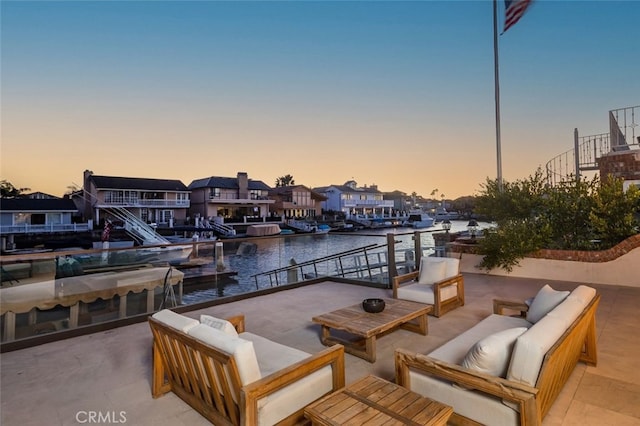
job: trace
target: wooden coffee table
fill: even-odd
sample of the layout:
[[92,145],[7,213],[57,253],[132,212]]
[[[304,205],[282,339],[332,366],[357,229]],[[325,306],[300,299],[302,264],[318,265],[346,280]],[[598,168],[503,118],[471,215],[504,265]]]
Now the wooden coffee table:
[[359,426],[363,424],[382,425],[445,425],[453,412],[451,407],[422,396],[405,388],[377,377],[369,375],[345,388],[324,397],[304,408],[304,416],[311,421],[313,425],[350,425]]
[[[321,340],[324,345],[329,346],[336,344],[341,344],[345,346],[345,351],[351,354],[362,358],[370,362],[376,362],[376,338],[383,333],[398,328],[403,328],[426,336],[428,329],[427,314],[432,310],[432,306],[420,303],[395,299],[385,299],[385,309],[379,313],[368,313],[364,311],[361,304],[354,305],[314,317],[312,321],[322,325]],[[332,329],[355,336],[351,341],[331,334]]]

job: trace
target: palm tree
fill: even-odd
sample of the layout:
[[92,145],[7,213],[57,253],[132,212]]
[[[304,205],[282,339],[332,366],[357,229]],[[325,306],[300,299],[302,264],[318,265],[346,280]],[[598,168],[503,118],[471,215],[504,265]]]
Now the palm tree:
[[282,187],[292,185],[296,184],[295,183],[293,176],[289,174],[286,175],[278,178],[277,178],[275,183],[276,187]]

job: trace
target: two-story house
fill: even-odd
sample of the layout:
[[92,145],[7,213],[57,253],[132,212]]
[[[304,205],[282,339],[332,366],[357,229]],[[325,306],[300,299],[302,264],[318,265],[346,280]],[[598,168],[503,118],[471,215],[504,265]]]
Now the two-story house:
[[269,193],[269,197],[275,201],[271,208],[272,215],[287,218],[313,218],[322,214],[322,202],[327,200],[327,197],[314,191],[306,186],[300,185],[293,185],[291,186],[284,186],[273,188]]
[[194,180],[189,184],[188,188],[191,193],[191,214],[195,217],[199,216],[205,219],[221,218],[226,223],[239,223],[261,221],[265,220],[270,214],[269,206],[275,202],[268,197],[271,188],[262,181],[249,179],[247,172],[238,172],[236,177],[221,177],[213,176]]
[[109,209],[124,209],[140,220],[147,223],[155,223],[160,226],[171,226],[175,223],[184,222],[188,214],[190,203],[190,191],[180,180],[106,176],[96,175],[91,171],[85,169],[83,184],[84,217],[92,218],[96,223],[110,216]]
[[394,200],[385,200],[381,191],[379,191],[376,185],[358,187],[356,181],[347,181],[344,185],[332,185],[313,189],[328,198],[321,204],[326,211],[343,212],[347,217],[359,215],[373,217],[388,217],[392,215],[394,204]]

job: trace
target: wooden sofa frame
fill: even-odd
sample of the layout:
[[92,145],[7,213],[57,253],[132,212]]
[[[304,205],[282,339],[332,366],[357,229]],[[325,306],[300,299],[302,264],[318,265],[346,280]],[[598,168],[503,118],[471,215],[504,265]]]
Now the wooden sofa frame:
[[[243,387],[233,356],[197,340],[185,333],[174,329],[150,317],[149,322],[153,335],[153,363],[152,396],[156,398],[172,391],[215,425],[243,425],[252,426],[257,424],[258,408],[258,400],[328,365],[332,366],[333,392],[345,386],[344,346],[335,345],[281,370]],[[304,420],[303,407],[277,424],[281,425],[296,424]],[[244,331],[244,315],[227,318],[240,334]],[[223,373],[226,367],[228,374]]]
[[[445,362],[420,354],[413,353],[403,349],[397,349],[395,353],[396,382],[411,390],[409,372],[411,370],[444,379],[497,397],[516,404],[519,408],[520,416],[520,425],[540,425],[542,421],[573,371],[578,361],[595,366],[597,362],[596,331],[595,316],[601,296],[597,294],[565,332],[548,351],[543,360],[535,387],[466,369],[461,366]],[[526,313],[528,306],[524,303],[499,300],[494,300],[494,313],[503,314],[504,310],[514,310]],[[454,412],[450,420],[451,424],[474,425],[478,423]]]
[[[452,310],[458,307],[464,306],[464,279],[462,274],[458,274],[437,282],[433,284],[434,300],[433,310],[429,313],[437,318]],[[415,284],[419,276],[419,270],[405,274],[399,275],[393,278],[393,298],[398,299],[398,288],[403,285]],[[456,296],[446,300],[442,300],[442,289],[453,285],[457,286],[457,292]]]

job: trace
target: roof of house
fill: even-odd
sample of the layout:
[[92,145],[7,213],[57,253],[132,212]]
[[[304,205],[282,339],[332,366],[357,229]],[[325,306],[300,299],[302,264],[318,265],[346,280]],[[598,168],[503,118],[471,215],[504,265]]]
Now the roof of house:
[[294,189],[301,188],[306,190],[310,192],[312,198],[319,200],[326,200],[327,197],[303,185],[292,185],[288,186],[283,186],[272,188],[269,192],[270,194],[279,195],[284,194],[288,194],[292,193]]
[[24,198],[2,198],[0,201],[0,211],[17,212],[39,211],[43,212],[76,212],[78,209],[72,200],[67,198],[40,199]]
[[189,189],[179,180],[124,177],[103,176],[97,175],[91,175],[91,179],[96,187],[99,189],[111,189],[134,190],[161,191],[188,191]]
[[[211,176],[211,177],[193,180],[187,188],[190,190],[205,188],[239,189],[238,180],[236,177],[223,177]],[[265,184],[263,181],[248,179],[248,190],[271,190],[272,188]]]

